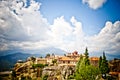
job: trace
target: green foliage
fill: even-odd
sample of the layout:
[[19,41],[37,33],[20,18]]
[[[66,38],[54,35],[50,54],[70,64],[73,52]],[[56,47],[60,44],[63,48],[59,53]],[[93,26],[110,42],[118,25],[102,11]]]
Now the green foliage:
[[[13,70],[11,76],[12,76],[12,80],[16,80],[16,74],[15,70]],[[0,78],[0,80],[1,80],[1,79]]]
[[84,54],[85,56],[85,65],[90,65],[89,56],[88,50],[87,47]]
[[53,64],[57,63],[57,60],[55,59],[53,60],[52,61]]
[[42,68],[46,65],[43,64],[33,64],[32,67],[35,68],[39,67]]
[[36,58],[32,56],[31,59],[33,63],[34,65],[34,63],[36,59]]
[[102,57],[100,55],[99,62],[99,68],[100,68],[102,61]]
[[46,54],[45,58],[50,57],[50,56],[49,52],[48,54]]
[[86,65],[85,62],[85,58],[83,58],[81,62],[78,70],[76,74],[75,75],[75,79],[78,80],[95,80],[97,75],[99,75],[99,73],[100,73],[98,68],[94,66],[90,65]]
[[43,58],[41,55],[40,58]]
[[25,76],[21,75],[21,80],[31,80],[33,79],[29,76]]
[[12,73],[12,77],[16,77],[16,73],[13,69]]
[[99,65],[99,69],[100,67],[101,74],[105,74],[109,72],[108,61],[106,59],[105,53],[103,51],[103,55],[101,63]]
[[95,80],[96,78],[96,76],[100,74],[99,68],[96,67],[92,65],[90,65],[89,56],[88,57],[89,54],[87,48],[86,49],[84,55],[86,56],[84,57],[81,55],[76,67],[75,79],[78,80]]
[[47,80],[48,79],[48,75],[47,74],[43,76],[42,80]]
[[70,79],[74,79],[74,75],[71,75],[67,78]]
[[48,64],[43,65],[46,66],[48,66]]
[[81,62],[83,58],[83,56],[81,54],[80,57],[76,67],[76,72],[80,71],[79,70],[79,67]]
[[37,67],[43,68],[44,66],[44,64],[36,64]]
[[26,80],[26,76],[25,78],[22,74],[21,79],[22,80]]

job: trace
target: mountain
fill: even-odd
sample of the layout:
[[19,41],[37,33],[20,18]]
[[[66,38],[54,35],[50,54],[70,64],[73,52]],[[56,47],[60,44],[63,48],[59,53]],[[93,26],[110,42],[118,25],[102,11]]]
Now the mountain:
[[58,48],[50,47],[46,47],[48,48],[43,48],[37,51],[40,52],[38,53],[45,54],[49,53],[52,54],[53,53],[57,55],[64,55],[66,52],[65,51]]
[[0,57],[0,71],[3,71],[10,70],[18,60],[22,60],[25,61],[28,57],[32,56],[39,57],[43,56],[41,57],[45,57],[45,56],[47,53],[52,54],[53,53],[57,55],[62,55],[66,53],[66,52],[60,49],[52,47],[46,47],[48,48],[43,48],[39,50],[26,50],[22,51],[22,49],[19,53],[19,50],[11,51],[7,50],[9,51],[0,52],[1,56]]
[[22,53],[18,52],[20,53],[16,53],[3,56],[0,57],[0,71],[10,70],[18,60],[22,60],[25,61],[29,56],[33,56],[30,54]]
[[[109,60],[113,60],[115,58],[120,59],[120,54],[118,53],[111,54],[109,53],[105,53],[106,59]],[[89,53],[89,56],[92,57],[94,56],[99,57],[103,55],[103,53]]]
[[39,54],[42,54],[40,55],[45,56],[47,53],[52,54],[53,53],[58,55],[62,55],[66,53],[65,51],[58,48],[52,47],[45,47],[47,48],[43,48],[36,50],[12,50],[0,51],[0,56],[5,56],[11,54],[17,53],[20,52],[25,53],[29,53],[34,55],[40,57]]
[[114,58],[120,59],[120,54],[106,54],[106,55],[109,61],[110,60],[116,59]]

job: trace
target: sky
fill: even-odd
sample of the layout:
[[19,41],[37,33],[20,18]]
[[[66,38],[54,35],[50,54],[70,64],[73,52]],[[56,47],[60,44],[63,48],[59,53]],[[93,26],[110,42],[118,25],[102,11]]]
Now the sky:
[[[41,8],[40,10],[43,16],[43,17],[47,18],[48,22],[51,24],[52,24],[55,18],[62,16],[64,16],[65,20],[67,20],[69,22],[71,17],[74,16],[78,21],[82,22],[83,26],[83,30],[87,35],[91,35],[96,34],[103,28],[106,22],[106,21],[110,21],[114,23],[116,21],[120,19],[120,15],[119,17],[120,11],[120,5],[119,7],[120,3],[120,0],[113,1],[111,0],[105,1],[107,0],[100,0],[100,2],[99,2],[96,0],[90,0],[91,6],[88,4],[87,0],[82,0],[84,1],[80,0],[37,0],[37,1],[42,3]],[[94,2],[97,1],[96,3]]]
[[109,54],[116,55],[120,55],[120,49],[119,51],[120,45],[120,0],[68,0],[8,0],[10,1],[5,0],[1,0],[0,3],[0,51],[15,50],[38,50],[43,48],[52,47],[58,48],[67,52],[72,52],[76,50],[80,53],[83,53],[87,46],[90,53],[95,53],[99,55],[104,51]]

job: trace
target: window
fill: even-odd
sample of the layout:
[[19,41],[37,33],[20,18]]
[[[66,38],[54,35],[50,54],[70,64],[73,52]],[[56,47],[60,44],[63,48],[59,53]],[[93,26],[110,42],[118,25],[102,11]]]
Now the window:
[[67,62],[70,63],[70,61]]

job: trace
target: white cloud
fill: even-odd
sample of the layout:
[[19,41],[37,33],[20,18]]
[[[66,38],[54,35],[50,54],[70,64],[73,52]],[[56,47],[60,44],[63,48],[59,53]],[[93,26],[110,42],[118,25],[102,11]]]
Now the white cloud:
[[65,20],[63,16],[62,16],[59,18],[55,19],[53,25],[51,25],[51,35],[53,38],[54,39],[60,41],[61,39],[65,39],[67,37],[71,36],[72,31],[73,29],[70,24],[66,21]]
[[14,41],[9,44],[11,47],[9,48],[13,49],[11,48],[18,49],[16,48],[23,50],[38,50],[47,46],[46,42],[44,41],[34,41],[36,42],[28,41],[21,42],[17,41]]
[[50,46],[59,48],[64,50],[68,52],[71,52],[75,50],[80,51],[78,52],[83,53],[85,47],[88,47],[90,53],[95,52],[106,51],[109,53],[120,53],[119,49],[120,45],[120,21],[116,21],[115,23],[111,23],[110,21],[106,22],[105,26],[98,34],[91,36],[86,36],[82,28],[83,27],[81,22],[77,21],[74,16],[72,18],[71,16],[70,22],[67,22],[64,17],[64,16],[59,17],[55,19],[54,20],[53,24],[51,26],[47,21],[47,19],[43,18],[43,17],[40,13],[39,8],[40,10],[40,3],[35,2],[34,0],[30,0],[31,2],[30,6],[27,7],[26,0],[21,0],[18,2],[15,1],[17,0],[12,0],[12,2],[2,1],[0,3],[0,51],[10,49],[21,49],[30,50],[32,49],[37,50],[45,47],[49,47]]
[[[84,47],[85,49],[85,46],[83,42],[84,40],[84,34],[82,30],[82,23],[77,21],[74,16],[72,17],[70,21],[71,21],[71,24],[65,20],[63,16],[62,16],[59,18],[55,19],[53,25],[51,25],[51,36],[52,36],[51,40],[52,44],[53,44],[58,47],[67,51],[79,50],[79,49]],[[82,51],[81,49],[80,51]]]
[[83,3],[87,3],[88,4],[90,8],[94,9],[98,9],[98,8],[102,7],[102,5],[107,1],[105,0],[82,0]]
[[102,51],[100,50],[105,51],[107,51],[109,53],[120,53],[119,49],[120,45],[120,36],[119,38],[120,34],[120,21],[116,21],[113,25],[111,22],[106,22],[106,24],[104,28],[102,29],[98,35],[92,37],[92,44],[94,47],[95,49],[95,45],[97,47],[98,51]]
[[0,51],[7,50],[8,50],[8,45],[5,43],[0,43]]
[[55,18],[54,23],[51,28],[51,34],[54,35],[51,40],[51,43],[56,46],[64,50],[69,51],[77,50],[82,53],[84,51],[85,47],[88,47],[89,48],[89,52],[91,53],[98,52],[96,53],[106,51],[108,53],[119,53],[120,51],[119,52],[120,38],[120,21],[116,21],[115,23],[109,22],[111,21],[106,22],[105,26],[103,28],[98,34],[91,36],[86,36],[82,29],[82,23],[77,21],[74,16],[71,19],[71,23],[65,21],[64,17],[61,17],[56,19]]
[[[1,6],[0,9],[0,26],[1,24],[0,31],[1,35],[0,36],[6,38],[6,39],[17,40],[44,40],[48,34],[47,33],[47,29],[48,31],[47,27],[49,26],[46,19],[42,17],[42,16],[39,11],[40,6],[41,5],[33,0],[30,0],[31,3],[29,7],[24,6],[26,5],[25,0],[24,1],[20,0],[21,1],[17,0],[14,0],[10,2],[6,1],[1,1],[0,6]],[[40,35],[40,34],[44,34],[45,35]],[[21,36],[23,37],[20,37]]]
[[[29,49],[32,48],[30,49],[35,48],[32,46],[34,46],[38,47],[39,45],[39,48],[43,46],[41,42],[47,40],[49,37],[48,32],[47,34],[49,25],[46,19],[41,16],[43,15],[41,15],[39,10],[40,8],[40,3],[35,2],[34,0],[30,0],[30,6],[27,7],[27,0],[13,0],[5,1],[7,0],[4,0],[0,1],[0,40],[5,38],[6,42],[0,41],[2,44],[0,46],[1,50],[5,50],[15,48],[15,47],[17,48],[21,48],[28,49],[28,45],[26,46],[21,46],[24,44],[28,44],[27,42],[29,42],[29,46],[30,46]],[[38,45],[35,44],[38,42]]]
[[[21,38],[18,37],[24,35],[25,36],[23,28],[19,21],[18,21],[14,15],[12,15],[12,13],[10,11],[8,5],[7,8],[4,4],[3,6],[3,3],[0,3],[0,7],[1,5],[0,10],[0,37],[7,39],[15,39],[13,40],[18,39],[20,40]],[[20,31],[17,31],[18,30]]]

